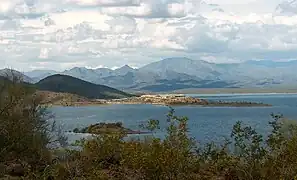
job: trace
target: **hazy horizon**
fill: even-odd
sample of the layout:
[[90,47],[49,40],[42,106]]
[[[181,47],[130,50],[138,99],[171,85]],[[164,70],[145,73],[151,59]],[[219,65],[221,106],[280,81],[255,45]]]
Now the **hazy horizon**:
[[[97,67],[83,66],[73,66],[66,69],[57,69],[59,70],[52,68],[53,69],[45,68],[38,68],[25,71],[20,70],[16,68],[10,67],[8,67],[0,68],[0,70],[3,69],[11,69],[16,70],[22,72],[42,71],[52,71],[61,72],[70,70],[75,68],[79,68],[94,69],[92,70],[99,69],[107,69],[116,70],[121,68],[125,66],[129,66],[131,68],[135,69],[139,69],[143,67],[152,63],[161,61],[166,59],[162,59],[160,60],[154,61],[139,67],[132,66],[128,64],[124,64],[120,66],[110,67],[104,66],[102,65]],[[210,62],[203,60],[191,59],[189,60],[198,61],[202,61],[213,64],[237,64],[251,62],[261,62],[259,61],[266,62],[276,63],[281,62],[292,62],[296,61],[297,63],[297,60],[293,59],[290,59],[281,61],[263,60],[248,60],[240,62]],[[175,58],[179,58],[183,59],[184,58],[189,59],[186,57],[172,57],[170,58],[165,58],[168,59]]]

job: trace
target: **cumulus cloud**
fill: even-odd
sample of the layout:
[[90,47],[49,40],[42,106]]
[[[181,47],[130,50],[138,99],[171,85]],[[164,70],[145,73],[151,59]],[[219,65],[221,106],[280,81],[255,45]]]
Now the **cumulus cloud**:
[[129,7],[117,7],[103,8],[101,12],[111,15],[121,14],[120,15],[135,17],[140,18],[167,18],[178,17],[182,17],[186,16],[185,7],[186,9],[185,2],[186,1],[182,1],[156,0],[141,0],[139,6]]
[[123,6],[138,6],[140,2],[140,0],[64,0],[68,5],[70,4],[74,5],[73,4],[81,6],[102,6],[106,7]]
[[202,59],[213,62],[233,62],[254,59],[285,60],[295,58],[297,54],[297,4],[295,0],[290,1],[284,0],[280,5],[278,0],[244,0],[240,1],[236,0],[120,0],[1,0],[0,7],[0,39],[1,67],[13,67],[23,71],[38,68],[42,69],[47,68],[60,70],[77,66],[97,67],[101,66],[108,67],[119,67],[126,64],[136,67],[167,57],[178,56],[184,56],[194,59]]

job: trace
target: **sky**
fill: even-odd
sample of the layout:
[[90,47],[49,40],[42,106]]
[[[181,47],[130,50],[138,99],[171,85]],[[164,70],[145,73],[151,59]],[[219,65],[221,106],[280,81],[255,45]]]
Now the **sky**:
[[284,61],[297,59],[297,0],[0,0],[0,68],[12,68],[22,71],[28,71],[36,69],[45,69],[62,70],[74,67],[84,67],[93,68],[106,67],[113,68],[122,66],[127,64],[133,67],[140,67],[149,63],[170,57],[184,57],[218,63],[227,63],[240,62],[248,60],[267,60]]

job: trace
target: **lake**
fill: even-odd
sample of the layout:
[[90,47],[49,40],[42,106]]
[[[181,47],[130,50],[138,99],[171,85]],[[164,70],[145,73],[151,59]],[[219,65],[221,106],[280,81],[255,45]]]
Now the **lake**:
[[[297,119],[297,94],[224,94],[216,95],[206,94],[200,95],[192,94],[191,96],[195,96],[211,100],[238,101],[247,101],[268,103],[274,105],[271,107],[210,107],[188,106],[175,106],[176,115],[187,116],[189,120],[190,135],[200,142],[203,143],[211,141],[220,141],[225,136],[229,137],[233,126],[238,121],[242,121],[245,125],[250,125],[265,135],[271,130],[267,123],[272,120],[270,116],[271,112],[276,114],[280,113],[290,119]],[[80,128],[99,122],[123,122],[124,126],[136,130],[140,129],[139,125],[144,123],[150,119],[156,119],[160,120],[162,127],[165,127],[166,115],[168,112],[168,107],[151,105],[110,105],[108,106],[97,106],[75,107],[53,107],[50,109],[55,115],[55,120],[67,131],[72,130],[77,127]],[[77,137],[72,133],[68,133],[69,139]],[[164,136],[164,131],[156,134],[158,136]]]

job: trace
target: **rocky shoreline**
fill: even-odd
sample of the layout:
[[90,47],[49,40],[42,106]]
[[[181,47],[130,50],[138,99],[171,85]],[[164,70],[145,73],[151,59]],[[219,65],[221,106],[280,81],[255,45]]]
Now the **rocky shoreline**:
[[109,104],[151,104],[158,105],[175,106],[188,105],[209,106],[219,106],[250,107],[255,107],[270,106],[272,105],[261,103],[255,102],[237,101],[233,102],[225,101],[210,101],[203,99],[202,99],[195,97],[188,97],[184,95],[142,95],[144,96],[120,99],[108,100],[96,100],[104,104],[104,103]]
[[109,100],[103,99],[89,99],[66,93],[51,93],[47,92],[43,94],[47,96],[45,104],[52,106],[97,106],[102,105],[125,104],[149,104],[167,106],[180,106],[191,105],[211,107],[219,107],[223,106],[230,107],[266,107],[272,105],[261,103],[255,102],[237,101],[233,102],[225,101],[210,101],[203,99],[195,97],[190,97],[180,94],[171,94],[149,95],[145,95],[133,97],[118,99],[113,99]]

